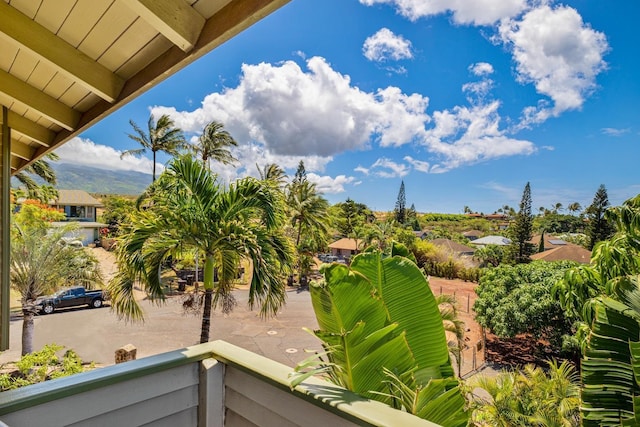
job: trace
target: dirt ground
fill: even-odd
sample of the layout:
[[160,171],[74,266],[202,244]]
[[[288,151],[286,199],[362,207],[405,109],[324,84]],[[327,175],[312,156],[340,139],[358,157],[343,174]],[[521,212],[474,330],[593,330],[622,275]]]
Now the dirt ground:
[[456,297],[459,318],[465,322],[465,348],[463,351],[461,375],[464,376],[480,368],[484,362],[484,347],[482,329],[474,319],[473,305],[476,299],[475,289],[477,284],[473,282],[467,282],[460,280],[453,280],[434,277],[430,277],[429,281],[431,289],[434,295],[445,294],[452,295]]

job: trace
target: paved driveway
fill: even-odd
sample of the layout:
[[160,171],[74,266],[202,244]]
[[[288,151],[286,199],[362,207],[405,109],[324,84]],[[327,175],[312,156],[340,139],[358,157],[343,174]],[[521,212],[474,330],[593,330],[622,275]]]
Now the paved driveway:
[[[147,316],[144,323],[128,323],[118,319],[115,313],[108,307],[97,309],[76,308],[36,317],[34,348],[38,349],[49,343],[56,343],[75,350],[83,360],[108,365],[114,363],[114,353],[117,348],[130,343],[136,346],[139,358],[189,346],[199,342],[201,317],[184,313],[179,297],[172,297],[163,305],[154,305],[146,301],[141,301]],[[247,291],[239,290],[234,292],[239,304],[228,317],[216,310],[212,319],[210,340],[221,339],[290,366],[309,357],[305,349],[320,350],[320,344],[316,338],[302,329],[304,326],[314,330],[318,326],[311,305],[309,292],[287,291],[287,303],[275,318],[261,319],[257,311],[249,311],[247,307]],[[19,359],[22,321],[18,319],[10,322],[10,350],[0,353],[0,364]]]

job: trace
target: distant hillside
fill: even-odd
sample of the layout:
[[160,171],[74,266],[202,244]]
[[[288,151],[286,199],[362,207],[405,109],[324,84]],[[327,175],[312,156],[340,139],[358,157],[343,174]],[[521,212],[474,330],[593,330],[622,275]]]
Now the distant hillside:
[[99,169],[85,166],[62,163],[51,163],[57,174],[57,188],[62,189],[75,189],[87,191],[88,193],[135,195],[140,194],[151,182],[151,175],[138,172],[128,171]]

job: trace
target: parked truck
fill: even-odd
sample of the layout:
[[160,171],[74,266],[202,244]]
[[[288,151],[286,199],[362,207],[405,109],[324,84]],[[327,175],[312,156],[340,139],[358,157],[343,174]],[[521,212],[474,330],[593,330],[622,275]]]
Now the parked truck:
[[88,290],[80,286],[61,289],[53,295],[41,297],[36,300],[36,306],[39,312],[43,314],[51,314],[57,309],[62,308],[73,307],[83,305],[87,305],[92,308],[98,308],[103,305],[105,298],[104,294],[102,290]]

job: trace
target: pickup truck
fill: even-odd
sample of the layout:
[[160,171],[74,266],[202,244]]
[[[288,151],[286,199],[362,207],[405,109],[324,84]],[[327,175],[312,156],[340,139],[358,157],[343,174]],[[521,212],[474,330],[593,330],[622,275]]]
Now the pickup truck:
[[52,295],[38,298],[35,304],[38,311],[44,314],[51,314],[57,309],[62,308],[73,307],[86,304],[92,308],[98,308],[102,306],[104,301],[104,294],[102,290],[87,290],[83,287],[72,287],[62,289]]

